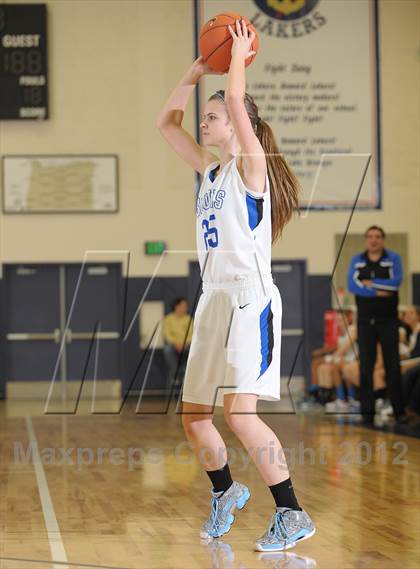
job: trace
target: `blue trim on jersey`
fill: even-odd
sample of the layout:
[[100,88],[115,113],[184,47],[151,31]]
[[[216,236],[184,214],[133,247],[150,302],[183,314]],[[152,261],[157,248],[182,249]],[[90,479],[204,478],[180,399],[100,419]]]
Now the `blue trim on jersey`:
[[216,177],[216,171],[218,170],[219,166],[219,165],[212,170],[210,170],[209,174],[209,178],[211,182],[215,182],[214,181]]
[[273,314],[271,310],[271,299],[260,315],[260,335],[261,347],[260,345],[261,359],[260,374],[258,378],[262,376],[271,363],[274,344],[273,325]]
[[260,222],[262,218],[263,212],[263,199],[254,197],[249,194],[246,194],[246,201],[248,213],[248,222],[252,231],[257,227]]

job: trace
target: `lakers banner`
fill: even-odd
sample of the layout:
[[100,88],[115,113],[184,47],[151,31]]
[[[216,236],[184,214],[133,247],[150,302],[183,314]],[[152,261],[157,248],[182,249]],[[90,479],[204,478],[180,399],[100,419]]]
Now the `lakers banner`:
[[[380,208],[381,202],[378,54],[377,45],[377,3],[373,0],[260,0],[196,0],[197,45],[201,27],[215,15],[231,11],[249,19],[257,31],[259,39],[259,50],[256,58],[246,70],[247,90],[253,97],[259,108],[259,115],[270,124],[282,153],[300,180],[304,191],[302,203],[303,208],[328,209],[345,209],[353,207],[357,198],[357,208]],[[210,95],[224,86],[226,76],[207,75],[201,81],[197,107],[197,119]]]

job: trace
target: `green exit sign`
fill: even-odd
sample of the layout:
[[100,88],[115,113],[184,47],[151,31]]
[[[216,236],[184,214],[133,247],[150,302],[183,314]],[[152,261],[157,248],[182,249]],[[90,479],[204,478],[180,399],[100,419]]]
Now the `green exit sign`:
[[163,253],[166,249],[166,242],[162,241],[148,241],[150,242],[145,242],[145,254],[148,255],[159,255]]

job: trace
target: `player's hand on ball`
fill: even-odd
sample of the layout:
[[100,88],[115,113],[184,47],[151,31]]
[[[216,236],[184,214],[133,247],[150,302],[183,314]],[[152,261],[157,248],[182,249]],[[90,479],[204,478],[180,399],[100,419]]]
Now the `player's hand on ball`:
[[231,53],[232,57],[236,56],[240,56],[246,59],[256,53],[255,51],[251,50],[252,45],[256,35],[254,31],[249,31],[246,24],[244,20],[236,20],[235,25],[236,31],[228,24],[228,28],[233,40]]
[[223,75],[224,73],[213,70],[203,58],[204,57],[200,56],[194,62],[192,66],[192,68],[195,72],[201,76],[206,74],[217,75]]

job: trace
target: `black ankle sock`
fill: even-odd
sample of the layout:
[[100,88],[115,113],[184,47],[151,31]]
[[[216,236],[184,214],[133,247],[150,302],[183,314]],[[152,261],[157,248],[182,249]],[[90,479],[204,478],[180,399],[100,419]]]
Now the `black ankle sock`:
[[296,510],[301,510],[297,501],[290,478],[282,482],[275,485],[269,486],[271,492],[275,501],[277,507],[287,507]]
[[227,462],[222,469],[210,471],[206,471],[213,485],[214,492],[226,491],[232,484],[233,482],[230,471],[228,463]]

